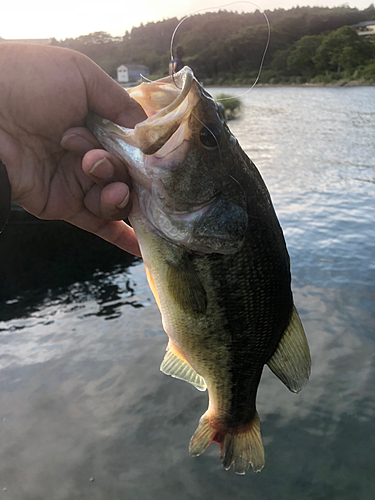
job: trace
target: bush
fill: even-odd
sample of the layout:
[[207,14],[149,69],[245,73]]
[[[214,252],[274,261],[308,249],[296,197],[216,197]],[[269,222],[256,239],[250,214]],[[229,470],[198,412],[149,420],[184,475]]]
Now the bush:
[[242,103],[241,100],[228,94],[222,93],[217,95],[215,99],[217,101],[224,107],[225,111],[226,119],[230,120],[234,119],[238,117],[242,107]]
[[370,63],[365,66],[362,66],[357,69],[353,75],[353,78],[361,80],[362,79],[369,82],[375,82],[375,61]]
[[336,73],[328,73],[328,72],[325,74],[320,74],[316,76],[312,79],[312,83],[329,84],[336,82],[340,79],[340,76]]

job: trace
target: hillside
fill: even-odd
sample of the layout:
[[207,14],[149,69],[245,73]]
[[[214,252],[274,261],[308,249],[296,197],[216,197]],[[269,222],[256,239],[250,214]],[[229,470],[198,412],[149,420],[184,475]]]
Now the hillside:
[[[375,36],[360,36],[349,26],[362,21],[375,20],[375,8],[373,4],[363,11],[343,6],[335,8],[313,7],[299,7],[288,10],[280,9],[266,12],[271,25],[271,39],[260,81],[262,83],[276,83],[331,82],[341,78],[375,81]],[[224,11],[191,16],[180,26],[175,39],[175,46],[181,45],[185,50],[184,63],[192,67],[197,77],[207,84],[227,85],[251,84],[256,77],[268,36],[267,27],[264,17],[259,11],[242,14]],[[90,57],[112,76],[116,77],[116,67],[123,63],[137,63],[149,66],[152,80],[168,74],[169,48],[172,34],[179,21],[173,18],[133,28],[122,37],[113,37],[103,31],[57,42],[59,46],[69,47],[84,53]]]

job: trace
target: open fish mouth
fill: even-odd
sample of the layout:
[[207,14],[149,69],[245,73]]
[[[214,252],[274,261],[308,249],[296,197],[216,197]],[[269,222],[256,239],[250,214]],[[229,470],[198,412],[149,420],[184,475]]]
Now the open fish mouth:
[[129,95],[139,103],[147,114],[148,118],[138,124],[132,129],[119,126],[90,112],[86,119],[86,124],[107,150],[124,159],[124,150],[114,146],[113,142],[121,141],[138,150],[145,155],[152,155],[161,149],[176,131],[191,109],[197,101],[198,96],[191,91],[194,82],[199,85],[195,79],[192,71],[189,67],[185,67],[175,75],[149,83],[143,83],[128,91]]

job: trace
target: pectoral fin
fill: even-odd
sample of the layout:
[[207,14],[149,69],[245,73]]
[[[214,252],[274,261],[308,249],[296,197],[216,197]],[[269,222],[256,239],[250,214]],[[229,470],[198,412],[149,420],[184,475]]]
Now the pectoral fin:
[[206,384],[204,379],[199,375],[173,346],[173,344],[169,343],[166,354],[161,365],[160,369],[163,373],[187,382],[191,384],[199,390],[204,392],[206,389]]
[[293,392],[298,393],[308,381],[311,369],[311,361],[309,348],[303,327],[294,304],[289,324],[282,337],[275,352],[267,364],[276,376]]
[[187,258],[183,258],[179,263],[169,263],[169,266],[167,274],[167,282],[169,291],[172,297],[175,301],[185,312],[196,315],[200,315],[205,313],[207,305],[207,299],[205,290],[192,264]]

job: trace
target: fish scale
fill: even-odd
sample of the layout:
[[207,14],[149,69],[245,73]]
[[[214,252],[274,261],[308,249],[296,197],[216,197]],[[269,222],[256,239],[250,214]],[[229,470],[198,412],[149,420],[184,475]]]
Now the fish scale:
[[[273,305],[276,297],[281,295],[274,286],[274,294],[270,285],[266,280],[260,281],[256,270],[247,257],[248,253],[246,241],[235,264],[226,261],[232,260],[232,256],[221,256],[221,263],[216,262],[212,265],[208,264],[207,268],[212,269],[212,281],[217,284],[217,290],[216,299],[224,313],[225,320],[228,325],[226,331],[231,357],[230,361],[231,371],[232,399],[228,405],[227,414],[235,422],[240,420],[240,415],[245,415],[244,408],[247,408],[246,419],[250,413],[255,414],[255,401],[256,393],[263,367],[273,353],[288,322],[292,303],[290,293],[288,304],[279,303],[279,315]],[[289,283],[284,283],[287,292]],[[264,269],[265,265],[259,265],[259,269]],[[244,377],[244,373],[249,373],[252,375]],[[262,246],[258,249],[262,253]],[[251,301],[249,296],[254,296]],[[268,301],[264,300],[267,295]]]

